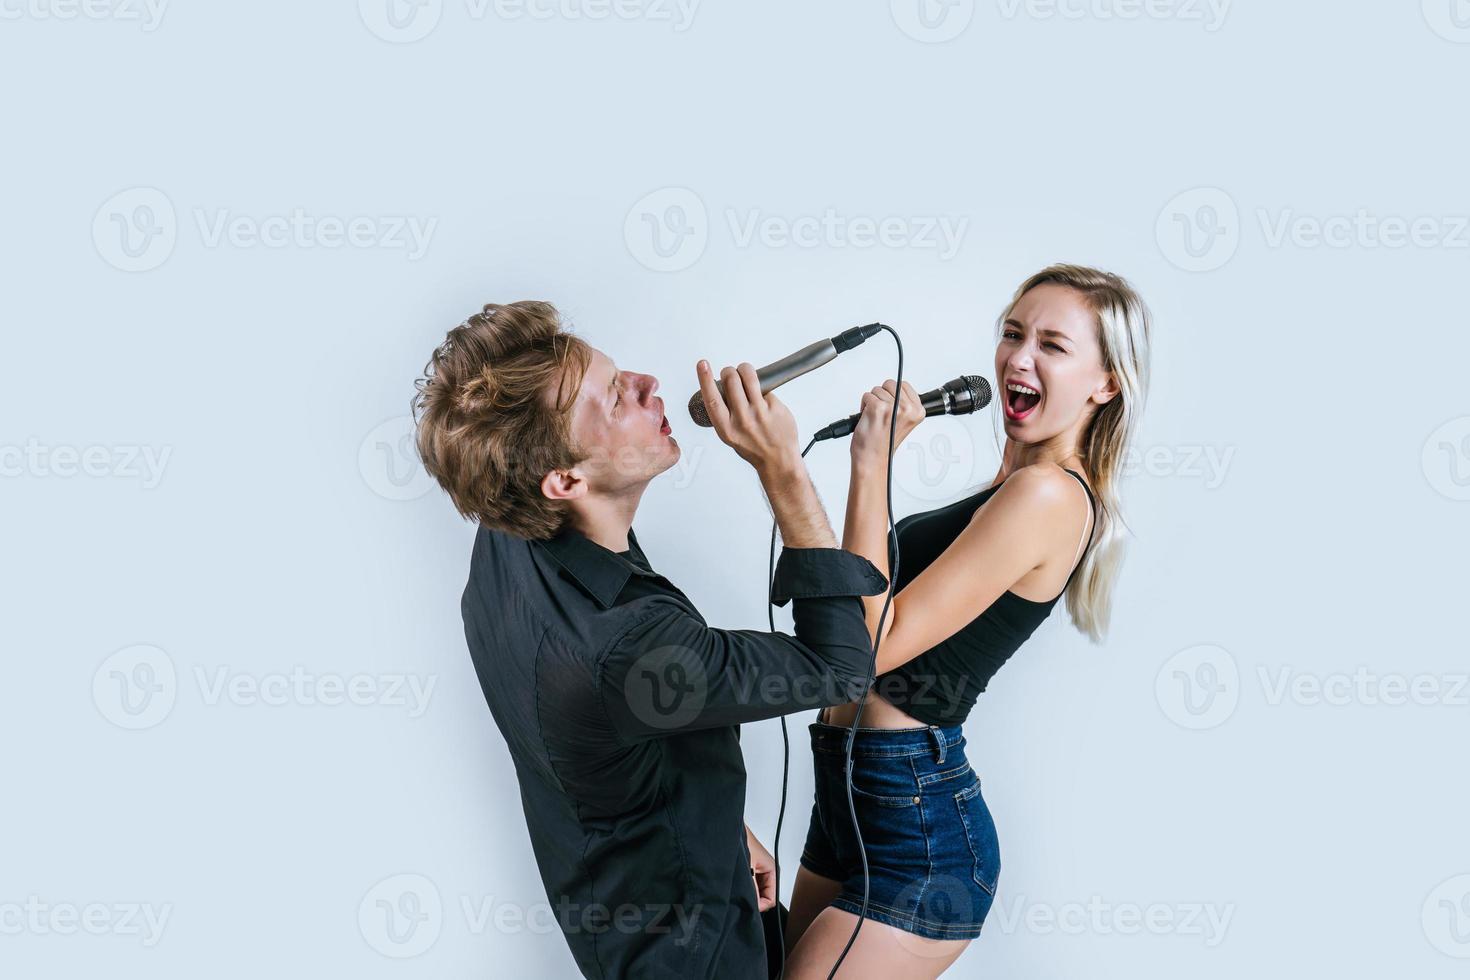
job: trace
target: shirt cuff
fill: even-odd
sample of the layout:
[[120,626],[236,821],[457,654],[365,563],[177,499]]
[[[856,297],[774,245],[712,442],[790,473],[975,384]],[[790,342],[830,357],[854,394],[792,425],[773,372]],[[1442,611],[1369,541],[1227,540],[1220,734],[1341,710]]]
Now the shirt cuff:
[[782,607],[791,599],[851,596],[870,596],[882,593],[889,587],[888,579],[866,558],[840,548],[800,548],[784,547],[777,563],[771,593],[771,602]]

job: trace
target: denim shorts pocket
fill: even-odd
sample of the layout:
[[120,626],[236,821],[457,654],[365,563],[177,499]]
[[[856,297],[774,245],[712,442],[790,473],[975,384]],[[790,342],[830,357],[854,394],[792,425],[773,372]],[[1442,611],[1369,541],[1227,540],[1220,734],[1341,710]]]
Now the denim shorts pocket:
[[965,828],[965,833],[973,858],[973,877],[975,882],[988,893],[993,896],[996,890],[1000,869],[999,842],[994,822],[981,793],[981,787],[978,780],[954,794],[955,804]]
[[912,768],[906,759],[878,759],[869,757],[855,760],[852,776],[852,793],[855,800],[860,799],[883,807],[913,807],[919,804],[918,791]]

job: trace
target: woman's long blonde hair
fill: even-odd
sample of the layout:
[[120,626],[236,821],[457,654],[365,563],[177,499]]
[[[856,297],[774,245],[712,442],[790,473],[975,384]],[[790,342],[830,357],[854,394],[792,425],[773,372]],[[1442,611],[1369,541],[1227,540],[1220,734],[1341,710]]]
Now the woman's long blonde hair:
[[1092,544],[1066,590],[1066,607],[1076,627],[1095,643],[1101,643],[1109,627],[1113,590],[1125,555],[1127,527],[1122,514],[1118,483],[1126,453],[1133,439],[1146,398],[1149,371],[1151,314],[1137,291],[1121,276],[1084,266],[1057,263],[1037,273],[1023,283],[997,321],[997,336],[1019,300],[1032,289],[1051,282],[1080,291],[1095,314],[1103,366],[1116,380],[1121,392],[1096,411],[1083,432],[1078,450],[1099,505]]

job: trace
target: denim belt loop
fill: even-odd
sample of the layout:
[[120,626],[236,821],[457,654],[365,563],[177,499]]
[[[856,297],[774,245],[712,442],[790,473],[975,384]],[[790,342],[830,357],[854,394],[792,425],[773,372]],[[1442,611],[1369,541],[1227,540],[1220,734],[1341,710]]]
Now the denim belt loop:
[[931,725],[929,729],[930,734],[934,741],[937,754],[936,764],[944,764],[946,753],[946,743],[942,732],[939,727]]

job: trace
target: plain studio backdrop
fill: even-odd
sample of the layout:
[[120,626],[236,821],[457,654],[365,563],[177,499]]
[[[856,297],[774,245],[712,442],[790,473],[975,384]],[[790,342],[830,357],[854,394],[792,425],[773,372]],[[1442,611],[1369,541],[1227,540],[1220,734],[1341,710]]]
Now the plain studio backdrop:
[[[419,468],[406,442],[412,382],[444,333],[486,302],[545,298],[622,367],[657,375],[684,459],[649,488],[635,526],[655,567],[687,591],[713,626],[762,628],[769,514],[750,469],[684,413],[697,359],[762,364],[850,326],[882,319],[903,333],[909,379],[922,391],[965,372],[993,376],[994,318],[1021,279],[1054,260],[1093,264],[1129,276],[1156,314],[1151,397],[1122,488],[1133,539],[1106,645],[1088,645],[1060,607],[984,693],[965,728],[1002,840],[1004,871],[985,933],[950,972],[957,977],[1462,976],[1470,948],[1464,556],[1470,543],[1470,419],[1464,291],[1470,254],[1462,99],[1470,73],[1470,13],[1463,4],[1207,3],[1202,0],[869,0],[850,2],[571,0],[209,4],[4,0],[0,40],[7,156],[1,227],[5,683],[0,685],[6,804],[0,811],[0,971],[9,976],[572,977],[529,847],[511,762],[472,672],[458,609],[473,533]],[[995,476],[998,444],[990,411],[926,422],[898,454],[898,516],[959,499]],[[895,375],[894,347],[886,335],[780,391],[806,433],[856,410],[862,391]],[[773,721],[745,727],[748,824],[772,844],[780,789],[781,728]],[[791,797],[781,846],[787,899],[812,801],[805,715],[793,717]],[[830,516],[841,527],[847,472],[846,442],[818,446],[808,461]]]

